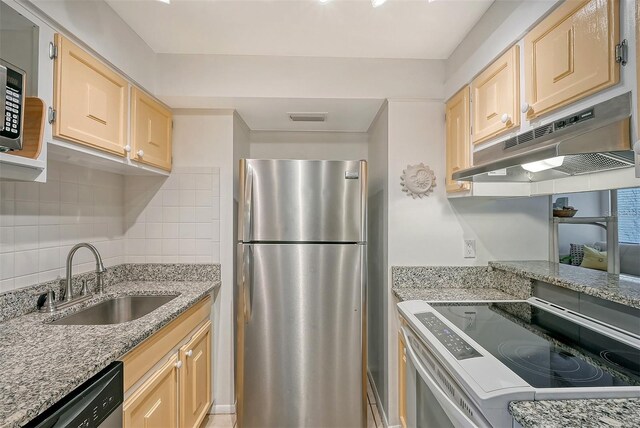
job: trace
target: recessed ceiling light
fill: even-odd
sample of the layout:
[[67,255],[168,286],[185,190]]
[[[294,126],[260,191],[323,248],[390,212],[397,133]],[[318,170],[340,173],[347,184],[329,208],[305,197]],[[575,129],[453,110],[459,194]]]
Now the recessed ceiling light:
[[171,0],[156,0],[158,1],[165,4],[170,4],[171,2]]
[[372,5],[373,7],[377,7],[385,3],[387,1],[385,0],[371,0]]
[[319,0],[320,3],[323,4],[327,3],[331,0]]

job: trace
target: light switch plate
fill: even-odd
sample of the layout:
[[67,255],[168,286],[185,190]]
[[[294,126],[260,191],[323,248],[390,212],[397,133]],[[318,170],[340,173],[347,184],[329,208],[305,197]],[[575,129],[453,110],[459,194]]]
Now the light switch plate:
[[464,258],[476,258],[476,241],[473,239],[464,240]]

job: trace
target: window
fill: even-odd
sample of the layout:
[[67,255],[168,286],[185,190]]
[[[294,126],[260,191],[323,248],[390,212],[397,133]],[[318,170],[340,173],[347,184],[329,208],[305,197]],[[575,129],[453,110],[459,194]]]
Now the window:
[[619,227],[619,243],[629,243],[640,244],[640,188],[633,188],[631,189],[624,189],[618,190],[618,205]]

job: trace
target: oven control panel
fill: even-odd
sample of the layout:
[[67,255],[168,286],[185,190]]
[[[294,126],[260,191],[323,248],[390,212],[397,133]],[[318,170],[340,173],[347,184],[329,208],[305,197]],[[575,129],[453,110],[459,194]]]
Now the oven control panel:
[[415,315],[420,321],[436,338],[457,360],[461,360],[483,356],[457,334],[450,329],[445,323],[432,312],[417,313]]

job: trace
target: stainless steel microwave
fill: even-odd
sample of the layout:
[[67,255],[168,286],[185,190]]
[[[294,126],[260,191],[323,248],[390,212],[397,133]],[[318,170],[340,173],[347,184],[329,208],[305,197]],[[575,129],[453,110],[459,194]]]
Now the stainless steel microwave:
[[17,67],[0,58],[0,151],[21,150],[23,141],[23,132],[25,89],[26,73]]

